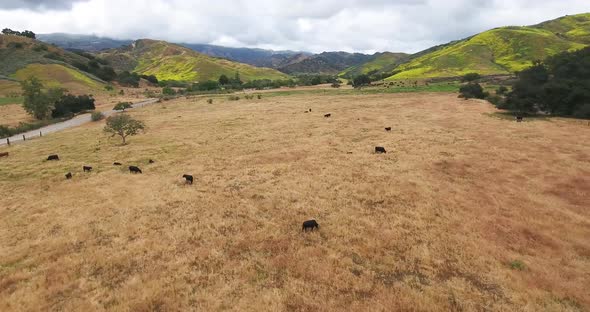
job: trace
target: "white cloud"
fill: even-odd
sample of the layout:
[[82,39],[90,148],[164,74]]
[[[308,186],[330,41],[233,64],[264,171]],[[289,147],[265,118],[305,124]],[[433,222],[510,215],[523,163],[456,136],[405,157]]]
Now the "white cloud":
[[434,45],[465,37],[490,28],[507,25],[529,25],[568,14],[590,12],[590,1],[586,0],[415,0],[314,0],[218,0],[214,1],[196,0],[53,0],[49,1],[35,0],[2,1],[0,5],[0,27],[7,27],[19,30],[28,29],[38,33],[63,32],[70,33],[93,34],[123,39],[150,38],[189,43],[212,43],[233,46],[302,50],[316,52],[337,50],[367,52],[388,51],[416,52]]

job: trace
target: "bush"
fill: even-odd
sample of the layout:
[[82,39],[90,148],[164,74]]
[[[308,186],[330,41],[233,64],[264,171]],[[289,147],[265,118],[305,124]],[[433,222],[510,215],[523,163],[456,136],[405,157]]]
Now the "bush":
[[509,266],[512,268],[510,269],[522,271],[523,270],[527,267],[525,265],[522,261],[518,260],[514,260],[509,263]]
[[176,91],[170,87],[167,86],[162,89],[162,94],[165,95],[169,96],[172,95],[176,95]]
[[96,111],[91,114],[91,120],[97,122],[95,121],[99,121],[105,118],[102,112]]
[[110,85],[107,85],[103,88],[107,91],[112,91],[114,90],[114,86],[109,84]]
[[238,96],[232,95],[231,97],[230,95],[228,99],[231,101],[236,101],[240,100],[240,97]]
[[462,77],[462,82],[473,82],[479,80],[481,77],[481,75],[477,73],[468,73]]
[[501,86],[496,90],[496,94],[500,95],[504,95],[508,92],[508,88],[505,86]]
[[213,99],[207,99],[207,103],[209,104],[213,104]]
[[95,110],[95,100],[92,96],[86,95],[76,96],[68,94],[69,95],[63,95],[59,100],[55,102],[55,106],[52,112],[52,117],[55,118],[71,116],[77,113],[82,112],[88,110]]
[[484,99],[487,95],[484,91],[482,87],[477,83],[468,83],[468,84],[461,86],[459,92],[460,92],[460,96],[459,97],[467,99],[475,98],[480,99]]
[[113,110],[121,111],[125,111],[127,109],[132,108],[132,103],[130,102],[119,102],[114,106]]
[[504,106],[504,99],[502,96],[496,95],[488,95],[485,99],[489,102],[496,106],[498,108],[503,108]]
[[364,75],[360,75],[352,79],[352,85],[356,88],[368,85],[370,85],[371,81],[370,77],[368,75],[362,74]]
[[257,97],[257,99],[262,99],[262,95],[260,94],[258,94]]
[[48,47],[46,45],[42,44],[38,44],[32,49],[36,52],[40,52],[49,50],[48,49]]
[[245,98],[249,100],[254,99],[254,95],[247,94],[249,95],[245,95]]

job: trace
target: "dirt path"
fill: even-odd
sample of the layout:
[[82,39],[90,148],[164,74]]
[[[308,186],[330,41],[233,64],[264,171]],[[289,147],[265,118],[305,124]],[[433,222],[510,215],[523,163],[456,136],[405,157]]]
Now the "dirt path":
[[[11,144],[23,142],[23,137],[27,140],[42,136],[47,134],[56,132],[75,127],[91,122],[91,114],[89,113],[87,114],[79,115],[69,120],[62,122],[46,126],[42,128],[19,134],[11,137],[7,139],[2,139],[0,142],[0,146],[4,146],[8,144],[8,139]],[[133,104],[133,108],[137,108],[156,103],[159,99],[149,99],[144,101]],[[109,110],[102,113],[107,117],[117,112],[113,110]]]

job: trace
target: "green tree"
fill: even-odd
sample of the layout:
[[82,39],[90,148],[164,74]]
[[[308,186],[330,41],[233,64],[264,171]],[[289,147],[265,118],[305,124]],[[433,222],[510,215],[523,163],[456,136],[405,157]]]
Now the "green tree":
[[230,80],[226,75],[222,74],[219,78],[218,82],[219,82],[220,85],[228,85],[230,82]]
[[119,102],[114,106],[113,110],[121,111],[125,111],[127,109],[132,108],[132,103],[128,102]]
[[111,137],[118,135],[122,138],[122,144],[125,145],[126,143],[126,137],[136,135],[141,131],[145,130],[145,125],[143,122],[134,119],[128,115],[124,114],[120,114],[107,118],[104,132],[112,134]]
[[176,91],[172,88],[167,86],[162,89],[162,94],[165,95],[176,95]]
[[24,100],[23,103],[23,107],[27,113],[40,120],[49,118],[55,106],[55,102],[63,95],[64,91],[63,89],[53,88],[43,92],[43,85],[40,80],[35,77],[30,77],[21,82],[21,86],[23,93]]
[[463,98],[468,99],[472,98],[483,99],[488,95],[481,86],[480,84],[476,83],[468,83],[468,84],[461,86],[459,91],[460,93],[460,97]]
[[356,88],[363,86],[368,85],[371,83],[371,80],[369,76],[364,74],[356,77],[352,79],[352,85]]

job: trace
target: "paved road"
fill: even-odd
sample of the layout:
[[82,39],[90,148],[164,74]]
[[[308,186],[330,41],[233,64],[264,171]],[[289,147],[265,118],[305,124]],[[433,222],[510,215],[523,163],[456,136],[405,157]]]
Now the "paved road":
[[[40,134],[44,135],[56,132],[75,127],[91,122],[91,114],[89,113],[87,114],[79,115],[69,120],[62,122],[46,126],[42,128],[13,136],[9,138],[10,144],[23,142],[23,134],[27,140],[40,136]],[[133,104],[133,108],[136,108],[157,103],[158,99],[150,99],[145,101],[144,101]],[[102,113],[107,117],[117,112],[117,111],[110,110]],[[7,145],[7,140],[3,138],[0,142],[0,146]]]

